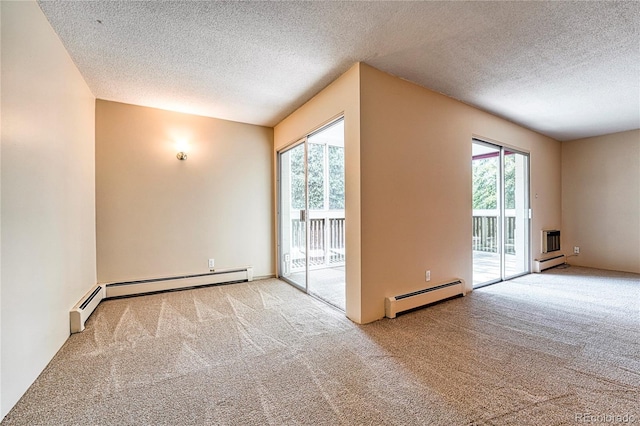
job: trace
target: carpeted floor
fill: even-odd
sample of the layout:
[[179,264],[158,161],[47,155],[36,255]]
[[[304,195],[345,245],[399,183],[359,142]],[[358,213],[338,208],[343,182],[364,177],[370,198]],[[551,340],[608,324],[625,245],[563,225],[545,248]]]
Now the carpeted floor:
[[590,423],[612,416],[630,416],[639,423],[640,355],[640,275],[573,267],[528,276],[474,291],[466,297],[450,300],[416,312],[362,326],[351,323],[342,313],[275,279],[102,302],[88,322],[86,332],[72,336],[2,424],[7,425],[277,425],[300,424],[327,425],[550,425]]

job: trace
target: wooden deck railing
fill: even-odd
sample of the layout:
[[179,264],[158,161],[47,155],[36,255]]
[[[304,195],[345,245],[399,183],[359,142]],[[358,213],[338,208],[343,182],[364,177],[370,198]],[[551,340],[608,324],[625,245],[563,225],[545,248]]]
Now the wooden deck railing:
[[[473,250],[477,251],[497,253],[498,249],[498,243],[497,239],[499,222],[498,221],[497,212],[484,210],[482,211],[474,211],[473,222],[473,229],[472,233],[473,237]],[[515,254],[515,230],[516,222],[515,213],[511,216],[507,210],[506,221],[505,252],[508,254]]]
[[[327,267],[338,266],[344,264],[345,258],[345,224],[344,211],[315,212],[311,211],[310,213],[308,238],[309,242],[309,267]],[[305,256],[306,246],[304,238],[305,232],[305,223],[297,219],[292,219],[291,229],[292,233],[291,246],[298,255],[291,258],[291,270],[303,269],[305,264]]]
[[[309,222],[309,267],[328,267],[342,265],[345,261],[345,224],[344,211],[334,212],[311,212]],[[498,219],[497,214],[491,211],[479,211],[474,213],[473,220],[473,251],[479,251],[496,253],[498,249]],[[304,269],[306,246],[304,238],[305,224],[298,219],[292,219],[292,225],[291,229],[292,235],[291,244],[294,252],[299,254],[291,256],[291,266],[292,270]],[[515,254],[514,250],[516,218],[507,211],[506,224],[506,242],[505,246],[507,254]]]
[[[309,222],[309,266],[315,268],[329,267],[343,265],[345,261],[345,224],[344,211],[311,211]],[[497,212],[484,210],[474,211],[473,222],[473,250],[477,251],[497,253],[498,249],[498,221]],[[297,219],[292,219],[291,234],[291,240],[292,252],[298,253],[290,258],[291,270],[304,270],[306,246],[304,238],[305,232],[305,223]],[[514,250],[516,218],[507,211],[506,222],[506,254],[515,254]],[[292,217],[298,215],[292,213]]]

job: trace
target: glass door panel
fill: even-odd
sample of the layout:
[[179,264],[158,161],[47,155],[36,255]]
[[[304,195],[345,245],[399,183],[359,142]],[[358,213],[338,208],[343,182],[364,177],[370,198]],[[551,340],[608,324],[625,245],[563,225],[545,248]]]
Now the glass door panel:
[[501,231],[500,208],[501,203],[500,154],[499,148],[479,142],[473,141],[473,148],[472,168],[473,184],[473,286],[499,281],[501,278]]
[[345,245],[345,174],[344,151],[344,120],[341,118],[311,134],[294,146],[278,153],[279,235],[279,276],[299,288],[343,310],[346,306]]
[[307,183],[305,153],[305,144],[301,143],[279,154],[279,204],[280,219],[279,223],[280,235],[280,276],[296,286],[307,291],[307,232],[306,219],[307,215],[306,204],[307,194],[306,189]]
[[346,294],[345,279],[345,208],[344,124],[344,120],[340,119],[312,134],[308,138],[308,190],[309,222],[308,226],[309,252],[308,292],[321,299],[345,311]]
[[530,233],[529,218],[529,155],[477,140],[473,140],[472,152],[473,200],[473,282],[474,287],[490,284],[529,272],[529,237]]
[[529,272],[529,204],[528,181],[529,172],[528,167],[528,156],[517,152],[504,151],[504,188],[505,210],[505,231],[504,235],[505,259],[505,278],[511,277]]

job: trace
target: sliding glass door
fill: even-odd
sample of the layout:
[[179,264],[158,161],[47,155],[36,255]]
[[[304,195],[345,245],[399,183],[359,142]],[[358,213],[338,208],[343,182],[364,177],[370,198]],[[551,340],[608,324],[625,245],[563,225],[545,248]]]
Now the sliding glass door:
[[503,155],[504,185],[503,189],[504,197],[503,227],[504,231],[503,243],[504,247],[504,267],[503,278],[507,279],[530,272],[530,216],[529,193],[529,155],[508,150]]
[[473,197],[473,283],[476,287],[515,277],[529,272],[529,237],[530,233],[529,218],[529,158],[527,154],[503,147],[474,139],[472,153]]
[[301,289],[345,311],[345,177],[344,154],[344,120],[339,119],[311,134],[294,146],[279,152],[279,276]]
[[307,290],[307,231],[306,222],[307,212],[306,201],[307,193],[306,189],[307,181],[305,143],[303,141],[293,147],[279,153],[279,171],[280,189],[279,193],[280,235],[280,276],[292,284],[305,291]]
[[501,264],[501,247],[500,243],[502,233],[500,216],[501,192],[500,188],[501,176],[501,160],[499,147],[474,142],[473,147],[472,175],[473,179],[473,279],[474,285],[483,283],[499,281],[502,277]]

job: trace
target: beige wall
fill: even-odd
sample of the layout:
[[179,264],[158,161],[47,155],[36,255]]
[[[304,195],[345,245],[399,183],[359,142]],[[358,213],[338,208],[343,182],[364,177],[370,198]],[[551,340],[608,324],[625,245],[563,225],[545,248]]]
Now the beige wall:
[[[361,272],[360,261],[360,157],[359,84],[359,64],[356,64],[342,76],[275,127],[274,132],[274,163],[277,167],[277,152],[304,137],[310,132],[340,115],[344,115],[345,131],[345,177],[346,265],[347,286],[346,291],[346,315],[355,322],[361,323],[360,276]],[[277,248],[274,244],[273,252],[277,254]],[[276,173],[273,180],[277,183]]]
[[[560,143],[444,96],[382,72],[363,63],[361,70],[362,286],[362,320],[368,322],[384,317],[384,297],[417,290],[456,277],[463,278],[470,290],[472,279],[471,221],[472,213],[471,151],[473,136],[531,153],[531,191],[539,196],[532,199],[532,258],[539,256],[540,236],[537,230],[545,226],[560,226]],[[425,270],[431,270],[431,282],[425,283]]]
[[95,266],[94,97],[36,3],[30,2],[1,2],[2,57],[1,202],[2,251],[1,306],[2,326],[1,371],[2,417],[6,414],[46,365],[69,336],[69,310],[96,281]]
[[[274,275],[272,170],[273,129],[269,128],[149,108],[99,100],[96,104],[96,181],[98,282],[106,282],[208,271],[208,258],[215,258],[216,269],[252,265],[256,277]],[[176,157],[177,143],[182,140],[188,144],[188,159],[180,162]]]
[[472,280],[471,221],[471,158],[472,138],[476,137],[529,153],[531,165],[532,248],[531,260],[540,256],[540,229],[561,226],[560,143],[457,101],[379,71],[365,64],[359,64],[281,123],[275,127],[275,150],[279,149],[300,138],[341,111],[345,111],[346,139],[347,209],[347,316],[358,323],[371,322],[384,316],[384,297],[425,288],[425,270],[431,270],[431,285],[456,277],[464,278],[470,289]]
[[573,253],[573,246],[580,246],[580,255],[568,258],[570,264],[606,269],[640,273],[640,130],[624,132],[562,143],[562,245],[566,254]]
[[[2,218],[1,214],[2,208],[1,183],[2,169],[1,165],[2,151],[2,108],[1,98],[0,101],[0,309],[2,305],[2,252],[1,248],[2,234],[1,230],[2,228]],[[2,333],[2,322],[1,320],[2,316],[0,311],[0,422],[4,416],[4,411],[2,408]],[[2,77],[1,79],[2,61],[1,49],[2,43],[2,7],[0,4],[0,98],[2,93]]]

